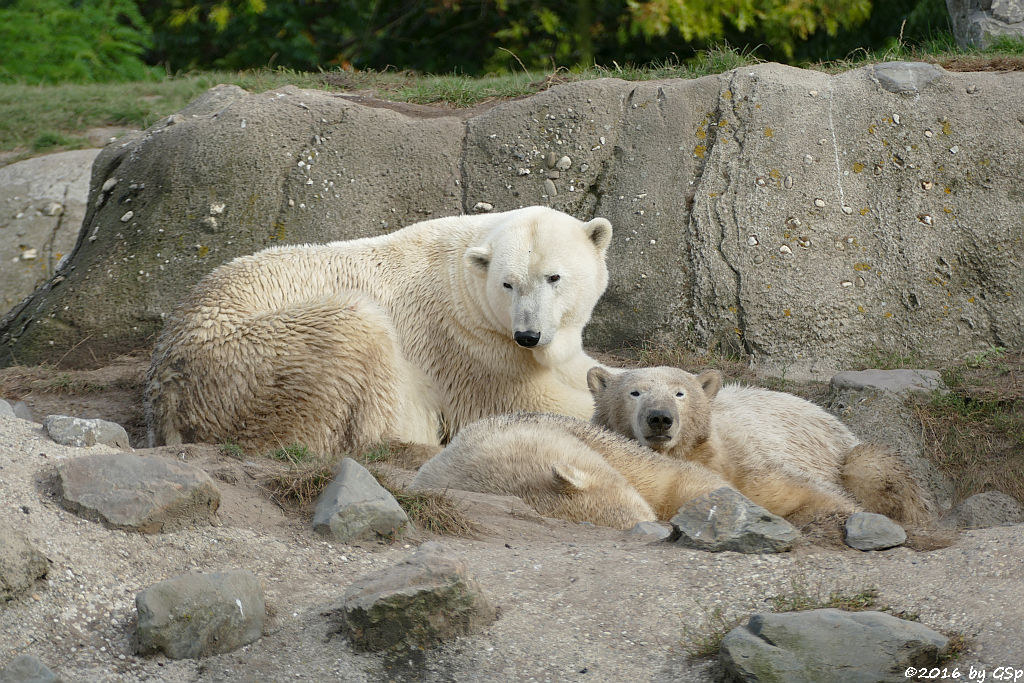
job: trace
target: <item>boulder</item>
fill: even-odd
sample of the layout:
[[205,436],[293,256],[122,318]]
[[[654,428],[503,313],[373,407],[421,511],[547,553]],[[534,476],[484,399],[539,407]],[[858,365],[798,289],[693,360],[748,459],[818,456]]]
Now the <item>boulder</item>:
[[867,512],[858,512],[849,516],[844,526],[844,540],[847,545],[859,550],[883,550],[901,545],[906,542],[907,536],[905,530],[898,524],[884,515]]
[[0,523],[0,604],[15,598],[30,590],[34,582],[47,574],[49,565],[46,557],[29,543],[22,535]]
[[1001,38],[1024,40],[1024,0],[945,0],[950,15],[954,37],[961,48],[977,47],[984,48]]
[[545,203],[583,218],[607,216],[616,228],[609,256],[610,284],[584,337],[587,346],[604,351],[653,339],[745,353],[759,366],[798,375],[831,372],[871,349],[904,348],[937,363],[995,344],[1010,347],[1024,344],[1024,280],[1018,277],[1024,246],[1017,235],[1024,199],[1017,185],[1024,152],[1003,122],[1024,117],[1024,73],[950,73],[931,65],[886,62],[832,75],[768,63],[697,79],[639,82],[605,79],[564,84],[527,98],[502,102],[485,109],[422,117],[419,109],[288,87],[256,95],[221,85],[181,112],[105,148],[94,164],[87,217],[72,256],[52,279],[0,322],[0,363],[58,361],[70,366],[100,363],[117,352],[147,347],[174,306],[202,275],[227,260],[271,245],[373,236],[430,217]]
[[87,419],[61,415],[48,415],[43,422],[44,428],[51,439],[60,444],[75,447],[87,447],[99,444],[107,445],[124,450],[130,450],[129,439],[126,430],[116,423],[100,419]]
[[345,635],[356,649],[374,651],[385,650],[400,651],[431,647],[449,639],[476,631],[494,620],[498,613],[472,578],[468,576],[465,564],[435,541],[422,544],[412,557],[381,573],[359,579],[346,590],[342,601],[328,612],[334,631]]
[[926,667],[936,665],[948,642],[947,638],[917,622],[902,620],[882,612],[845,612],[834,608],[791,613],[762,613],[753,615],[747,624],[733,629],[723,639],[720,652],[720,662],[727,681],[805,683],[873,683],[907,681],[904,671],[909,667]]
[[258,639],[262,634],[266,611],[264,594],[257,577],[248,570],[178,576],[151,586],[136,595],[136,606],[138,614],[138,645],[140,654],[162,653],[173,659],[198,658],[233,651]]
[[1000,491],[987,491],[969,497],[962,501],[954,507],[939,521],[942,526],[960,528],[980,528],[996,526],[1007,524],[1024,524],[1024,506],[1015,498]]
[[90,168],[100,149],[85,149],[51,154],[0,167],[0,265],[0,312],[5,312],[31,294],[37,287],[52,278],[61,260],[72,252],[84,215],[88,197]]
[[60,683],[62,679],[55,674],[41,661],[33,655],[27,654],[22,654],[11,660],[7,665],[0,669],[0,683]]
[[212,479],[204,471],[185,463],[166,458],[117,453],[87,455],[65,461],[56,466],[62,505],[71,511],[112,528],[149,533],[169,532],[211,522],[220,503],[220,495]]
[[796,528],[783,519],[751,501],[734,489],[725,487],[687,502],[671,520],[673,531],[667,539],[680,546],[713,552],[728,551],[747,553],[769,553],[789,551],[800,534]]
[[390,493],[382,487],[368,470],[351,458],[345,458],[340,465],[337,475],[319,497],[314,511],[313,526],[315,531],[343,542],[380,537],[393,538],[401,534],[410,522],[405,512]]

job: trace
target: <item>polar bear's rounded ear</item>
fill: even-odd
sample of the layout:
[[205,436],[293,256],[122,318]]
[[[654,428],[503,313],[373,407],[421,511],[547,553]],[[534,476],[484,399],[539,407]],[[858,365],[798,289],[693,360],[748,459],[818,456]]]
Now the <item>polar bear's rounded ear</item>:
[[606,218],[595,218],[584,225],[585,234],[595,246],[599,253],[603,254],[609,246],[612,238],[612,225]]
[[578,468],[570,464],[562,462],[555,462],[551,468],[556,487],[563,493],[570,493],[576,491],[581,491],[587,488],[586,474]]
[[464,254],[464,262],[470,269],[482,274],[486,274],[492,257],[492,248],[488,245],[469,247]]
[[611,374],[608,370],[601,366],[594,366],[587,372],[587,381],[588,387],[592,395],[596,398],[607,386]]
[[723,380],[721,372],[717,370],[709,370],[702,371],[697,377],[702,388],[709,399],[713,398],[716,396],[722,385]]

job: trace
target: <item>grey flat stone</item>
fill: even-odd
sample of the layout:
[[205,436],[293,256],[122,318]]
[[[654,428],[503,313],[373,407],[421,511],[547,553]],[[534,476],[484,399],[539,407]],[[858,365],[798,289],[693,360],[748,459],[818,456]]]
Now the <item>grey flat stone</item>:
[[713,552],[730,551],[746,553],[767,553],[782,552],[790,550],[800,533],[784,519],[757,505],[732,488],[722,488],[690,501],[670,520],[674,530],[668,539],[680,546]]
[[313,530],[342,542],[375,537],[394,537],[402,533],[409,524],[408,516],[391,494],[379,484],[369,471],[351,458],[346,458],[342,462],[337,475],[317,501],[313,519]]
[[930,63],[918,62],[885,62],[873,65],[872,72],[879,85],[887,91],[897,93],[918,93],[944,74],[944,70]]
[[849,516],[845,524],[845,533],[844,540],[847,545],[859,550],[883,550],[901,545],[906,542],[907,537],[904,529],[898,524],[884,515],[866,512],[858,512]]
[[49,568],[49,564],[45,556],[31,545],[21,534],[0,523],[0,604],[21,595],[30,590],[35,581],[45,576]]
[[887,391],[900,394],[915,392],[928,393],[937,390],[946,389],[939,372],[931,370],[903,369],[885,370],[870,369],[859,371],[846,371],[835,374],[831,380],[831,387],[836,390],[864,390]]
[[59,683],[62,679],[55,674],[35,656],[30,654],[23,654],[16,657],[0,670],[0,683]]
[[98,419],[89,419],[60,415],[49,415],[43,420],[43,425],[51,439],[60,444],[75,447],[87,447],[99,444],[107,445],[124,450],[130,449],[128,436],[124,428],[117,424],[109,421]]

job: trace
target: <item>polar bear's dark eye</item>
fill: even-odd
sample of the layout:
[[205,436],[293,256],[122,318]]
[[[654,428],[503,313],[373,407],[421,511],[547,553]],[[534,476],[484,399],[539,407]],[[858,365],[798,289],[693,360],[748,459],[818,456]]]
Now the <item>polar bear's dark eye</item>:
[[684,392],[680,391],[675,394],[675,395],[677,398],[681,398],[684,396]]
[[560,280],[560,275],[556,274],[554,274],[547,277],[548,284],[549,283],[554,284]]
[[636,390],[630,392],[630,395],[634,397],[638,397],[640,394],[640,392]]
[[507,289],[512,289],[512,285],[509,283],[503,283],[503,287]]

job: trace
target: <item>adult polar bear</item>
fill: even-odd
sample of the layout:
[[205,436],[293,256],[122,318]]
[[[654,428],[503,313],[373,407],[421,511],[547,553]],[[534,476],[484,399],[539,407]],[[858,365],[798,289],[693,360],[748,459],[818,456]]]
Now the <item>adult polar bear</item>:
[[150,444],[231,440],[256,453],[299,442],[328,457],[389,440],[438,445],[442,437],[483,416],[516,411],[553,412],[588,419],[594,409],[586,377],[595,362],[582,351],[581,333],[607,283],[606,253],[613,232],[609,221],[598,217],[586,223],[547,207],[531,207],[500,213],[442,218],[418,223],[388,235],[319,245],[276,247],[228,262],[205,277],[169,319],[157,343],[147,377],[146,410]]

